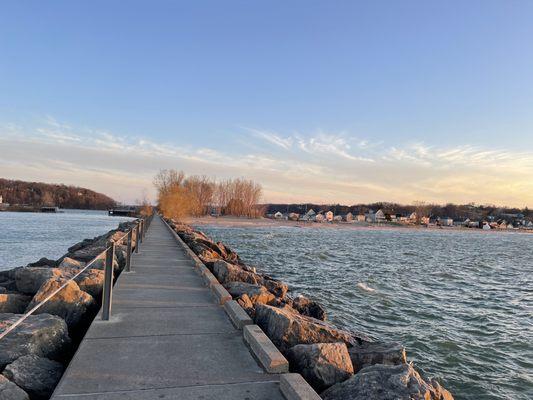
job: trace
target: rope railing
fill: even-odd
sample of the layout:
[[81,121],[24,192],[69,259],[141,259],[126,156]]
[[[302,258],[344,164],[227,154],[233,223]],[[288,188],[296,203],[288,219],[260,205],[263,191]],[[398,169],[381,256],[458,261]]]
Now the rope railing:
[[105,254],[104,281],[102,291],[102,320],[108,320],[111,312],[111,301],[113,281],[113,268],[115,244],[121,243],[127,238],[127,244],[126,263],[124,269],[129,272],[131,268],[132,241],[134,232],[136,233],[136,238],[135,253],[139,252],[140,245],[153,218],[153,214],[145,218],[141,218],[137,220],[135,225],[116,241],[109,241],[104,250],[97,255],[87,264],[74,275],[68,279],[58,288],[48,295],[40,302],[0,333],[0,341],[40,308],[84,272]]

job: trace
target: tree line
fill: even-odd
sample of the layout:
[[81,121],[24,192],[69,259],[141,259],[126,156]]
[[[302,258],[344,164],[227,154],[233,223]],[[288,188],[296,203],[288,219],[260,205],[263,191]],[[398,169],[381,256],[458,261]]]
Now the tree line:
[[211,214],[241,216],[255,218],[263,215],[265,210],[258,205],[262,195],[262,189],[261,185],[251,180],[239,178],[220,180],[198,175],[186,176],[184,172],[173,169],[164,169],[159,172],[154,179],[154,184],[157,190],[159,208],[165,216],[178,219],[190,216],[199,216]]
[[115,206],[116,202],[111,198],[103,194],[87,189],[78,187],[59,184],[51,184],[36,182],[28,182],[17,180],[11,180],[0,178],[0,194],[3,198],[3,202],[13,205],[27,205],[35,207],[50,206],[55,206],[63,208],[80,209],[107,209]]

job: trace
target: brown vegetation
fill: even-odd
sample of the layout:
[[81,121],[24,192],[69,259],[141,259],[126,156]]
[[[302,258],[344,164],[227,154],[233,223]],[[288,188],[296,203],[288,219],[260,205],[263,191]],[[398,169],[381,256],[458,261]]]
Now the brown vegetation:
[[200,216],[212,213],[223,215],[258,217],[264,212],[257,205],[262,195],[261,185],[253,181],[240,178],[217,181],[205,176],[192,176],[186,177],[182,171],[170,170],[161,170],[154,179],[154,184],[157,188],[159,208],[166,217],[182,219],[188,216]]
[[4,202],[14,205],[45,206],[57,206],[63,208],[86,209],[107,209],[113,207],[116,202],[108,196],[88,189],[72,186],[13,180],[3,179],[0,178],[0,194],[3,198]]

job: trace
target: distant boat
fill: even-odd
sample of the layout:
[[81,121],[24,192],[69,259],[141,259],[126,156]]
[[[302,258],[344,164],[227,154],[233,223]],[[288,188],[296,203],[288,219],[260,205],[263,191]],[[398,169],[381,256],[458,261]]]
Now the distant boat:
[[41,212],[46,213],[55,213],[59,212],[59,207],[53,206],[44,206],[46,207],[41,207]]

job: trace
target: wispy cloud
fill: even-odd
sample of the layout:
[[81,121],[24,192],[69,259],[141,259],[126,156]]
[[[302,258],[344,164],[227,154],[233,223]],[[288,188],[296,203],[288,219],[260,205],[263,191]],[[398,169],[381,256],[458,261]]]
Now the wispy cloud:
[[[441,147],[418,142],[397,146],[388,146],[382,142],[351,136],[345,132],[335,133],[324,132],[283,134],[248,128],[244,130],[256,144],[249,148],[237,145],[228,146],[226,150],[209,146],[179,145],[155,141],[147,137],[129,137],[104,130],[72,126],[49,117],[31,127],[8,124],[0,125],[0,169],[5,177],[59,182],[82,185],[108,193],[119,200],[130,202],[140,197],[144,189],[153,194],[151,179],[160,168],[178,168],[193,174],[205,174],[222,178],[233,176],[245,176],[261,182],[265,188],[265,201],[307,201],[352,203],[383,200],[410,202],[414,200],[495,203],[521,206],[526,205],[533,206],[533,152],[513,152],[506,149],[491,149],[467,145],[451,147]],[[273,146],[264,146],[265,142]]]

